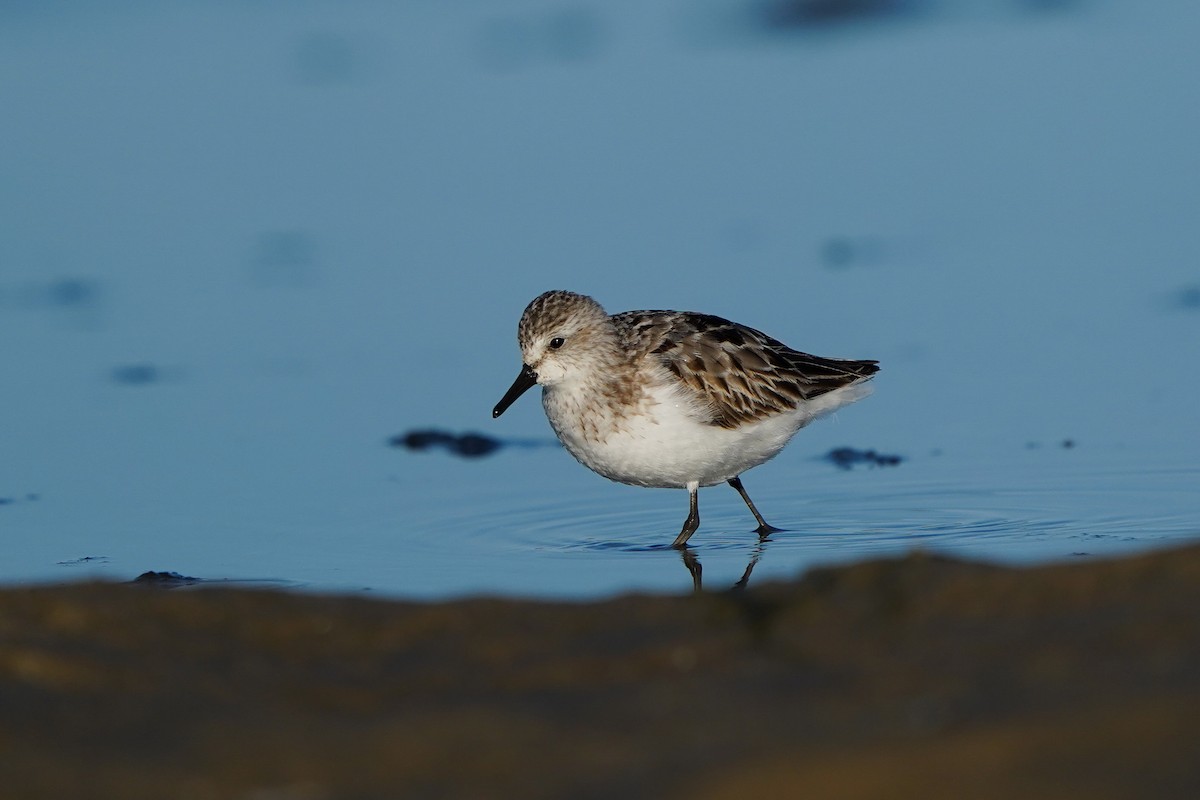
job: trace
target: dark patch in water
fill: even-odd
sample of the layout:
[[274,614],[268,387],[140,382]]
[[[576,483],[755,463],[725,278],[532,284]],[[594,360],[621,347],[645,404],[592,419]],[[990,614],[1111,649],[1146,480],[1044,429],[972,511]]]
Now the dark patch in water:
[[130,582],[134,584],[168,588],[191,585],[199,583],[200,579],[183,575],[172,571],[146,571]]
[[827,239],[820,245],[819,258],[825,267],[832,270],[842,270],[851,268],[876,265],[883,260],[883,248],[878,240],[864,237],[835,236]]
[[89,306],[96,302],[99,296],[99,283],[93,280],[81,278],[63,278],[50,283],[46,292],[47,301],[52,305],[64,307],[76,307]]
[[[1063,449],[1072,449],[1077,446],[1077,442],[1072,438],[1068,437],[1058,442],[1057,446]],[[1042,444],[1036,441],[1030,441],[1026,443],[1026,449],[1033,450],[1041,448]]]
[[853,22],[865,22],[887,20],[913,15],[921,10],[925,4],[919,0],[760,0],[751,6],[751,14],[765,29],[785,31],[826,29]]
[[438,429],[418,429],[395,435],[388,440],[389,446],[416,451],[423,451],[442,448],[451,454],[466,458],[475,458],[489,455],[503,448],[533,448],[549,446],[560,446],[556,440],[505,440],[474,432],[458,434]]
[[416,430],[394,436],[388,441],[389,445],[417,451],[423,451],[435,448],[442,448],[455,455],[470,458],[486,456],[501,448],[504,444],[496,439],[482,434],[474,433],[455,434],[447,431],[431,429],[429,430]]
[[1174,305],[1178,308],[1191,311],[1200,310],[1200,284],[1194,284],[1182,287],[1174,293]]
[[101,298],[101,284],[98,280],[82,277],[64,277],[45,281],[38,281],[6,286],[0,284],[0,307],[7,305],[22,309],[37,309],[46,308],[76,311],[92,309],[98,306]]
[[[694,13],[692,24],[697,43],[712,44],[723,42],[745,43],[756,38],[778,39],[815,37],[915,23],[927,22],[954,15],[953,4],[931,0],[717,0],[706,4],[691,4],[702,10]],[[990,5],[1005,13],[1022,15],[1033,18],[1078,10],[1086,5],[1085,0],[990,0]],[[841,256],[835,252],[831,255],[835,261]]]
[[838,447],[830,451],[823,457],[839,468],[848,470],[859,464],[882,467],[899,465],[904,460],[901,455],[879,453],[873,449],[863,450],[850,447]]
[[112,368],[110,378],[116,383],[133,386],[147,385],[159,381],[162,376],[162,371],[156,366],[152,364],[129,364]]

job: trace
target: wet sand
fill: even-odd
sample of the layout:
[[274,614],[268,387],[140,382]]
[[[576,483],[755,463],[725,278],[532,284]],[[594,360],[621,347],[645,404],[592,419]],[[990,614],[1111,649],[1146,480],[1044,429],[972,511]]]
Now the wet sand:
[[486,599],[430,604],[220,588],[159,589],[132,585],[88,584],[0,589],[0,788],[11,798],[437,798],[441,797],[848,798],[1200,798],[1200,546],[1113,560],[1015,570],[920,555],[811,572],[798,581],[683,597],[634,596],[579,604]]

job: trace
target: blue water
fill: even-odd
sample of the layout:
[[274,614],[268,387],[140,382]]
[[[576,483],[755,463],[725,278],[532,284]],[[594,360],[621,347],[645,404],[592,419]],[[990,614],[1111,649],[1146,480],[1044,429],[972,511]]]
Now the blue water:
[[[709,588],[790,575],[810,566],[920,548],[1017,564],[1109,555],[1200,539],[1200,431],[1195,410],[1200,359],[1200,101],[1199,6],[1186,0],[897,4],[836,18],[764,13],[769,4],[747,2],[558,4],[214,3],[191,7],[64,1],[0,6],[0,548],[0,582],[133,577],[147,569],[306,588],[431,597],[484,593],[585,598],[627,590],[684,591],[692,577],[670,543],[686,514],[686,493],[618,486],[587,472],[556,446],[509,448],[476,460],[387,447],[390,436],[427,426],[539,442],[551,436],[534,392],[494,422],[489,412],[519,369],[514,327],[525,302],[549,287],[588,292],[612,310],[673,307],[722,314],[821,355],[881,360],[875,395],[802,432],[780,457],[743,478],[766,519],[786,530],[759,547],[748,512],[728,486],[701,490],[701,528],[692,540]],[[840,445],[903,455],[897,466],[838,470],[819,456]]]

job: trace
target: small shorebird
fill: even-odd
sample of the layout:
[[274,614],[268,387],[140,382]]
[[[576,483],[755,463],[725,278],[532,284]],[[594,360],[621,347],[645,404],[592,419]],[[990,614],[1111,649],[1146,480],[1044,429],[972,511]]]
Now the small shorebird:
[[584,466],[611,480],[639,486],[688,489],[690,511],[673,545],[681,549],[699,526],[698,487],[725,482],[737,490],[758,523],[760,537],[779,530],[765,522],[743,487],[739,474],[774,457],[800,428],[817,418],[870,393],[864,384],[878,369],[876,361],[823,358],[796,351],[757,330],[712,315],[674,311],[631,311],[609,316],[593,298],[557,289],[536,297],[523,312],[517,332],[524,367],[492,413],[495,419],[536,382],[543,387],[543,406],[552,427],[567,450]]

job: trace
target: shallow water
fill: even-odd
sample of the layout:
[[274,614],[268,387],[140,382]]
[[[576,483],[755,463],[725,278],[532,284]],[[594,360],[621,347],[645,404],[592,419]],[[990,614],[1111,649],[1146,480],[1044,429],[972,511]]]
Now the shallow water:
[[[59,498],[14,501],[3,509],[8,520],[44,535],[9,547],[8,579],[131,578],[147,569],[170,569],[207,580],[322,590],[361,590],[428,597],[496,593],[530,596],[593,597],[626,590],[675,591],[693,585],[687,561],[669,546],[686,513],[686,492],[626,487],[604,481],[580,467],[560,448],[502,450],[492,457],[467,461],[444,455],[393,454],[409,474],[376,481],[372,491],[299,502],[280,496],[216,514],[210,501],[189,521],[168,503],[123,530],[81,525],[64,518]],[[701,525],[687,556],[702,564],[705,588],[728,588],[746,577],[756,581],[795,575],[808,567],[918,550],[1017,564],[1116,555],[1200,538],[1197,491],[1200,472],[1191,456],[1155,459],[1134,447],[1020,446],[999,454],[938,452],[913,455],[898,466],[840,470],[824,459],[806,456],[799,441],[775,461],[748,474],[746,486],[771,523],[785,529],[760,542],[752,519],[732,489],[722,486],[701,490]]]
[[[1186,541],[1200,535],[1196,493],[1200,472],[1190,458],[1146,470],[1138,456],[1122,448],[1088,454],[1075,447],[1019,448],[1008,454],[943,454],[915,456],[898,467],[837,470],[826,462],[791,453],[752,473],[752,496],[771,522],[786,529],[759,542],[752,519],[731,488],[715,487],[701,491],[701,530],[693,537],[691,554],[702,563],[707,588],[731,586],[753,565],[753,580],[790,576],[808,567],[918,549],[1017,564],[1089,556],[1107,556]],[[588,486],[568,477],[560,483],[554,476],[562,470],[582,471],[563,452],[512,466],[521,477],[507,490],[508,499],[444,515],[442,533],[477,555],[506,562],[506,552],[535,570],[531,590],[591,594],[631,587],[650,590],[685,587],[691,579],[679,555],[668,546],[686,514],[686,493],[621,487],[593,478]],[[511,592],[513,576],[495,576]],[[511,454],[509,461],[529,461],[527,454]],[[429,541],[427,548],[444,551],[445,544]]]
[[[610,309],[678,307],[729,316],[819,355],[880,359],[875,395],[804,431],[780,457],[744,477],[766,519],[785,530],[759,545],[748,513],[728,486],[701,490],[701,527],[692,542],[708,588],[793,574],[812,565],[921,548],[1012,563],[1115,554],[1200,537],[1199,358],[1200,215],[1197,8],[1192,2],[1023,4],[980,1],[947,12],[762,20],[734,1],[679,7],[627,2],[563,11],[534,3],[456,6],[308,3],[299,11],[247,3],[168,9],[131,1],[98,13],[88,3],[10,4],[0,11],[0,346],[7,375],[0,397],[0,581],[25,582],[172,571],[204,579],[431,597],[485,592],[564,597],[687,589],[692,575],[670,544],[686,513],[685,493],[617,486],[590,474],[555,446],[533,391],[495,422],[489,413],[518,370],[514,325],[526,301],[549,287],[590,292]],[[389,438],[422,428],[478,432],[523,444],[475,460],[388,447]],[[819,456],[840,445],[903,455],[899,466],[840,470]]]

